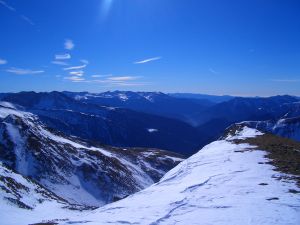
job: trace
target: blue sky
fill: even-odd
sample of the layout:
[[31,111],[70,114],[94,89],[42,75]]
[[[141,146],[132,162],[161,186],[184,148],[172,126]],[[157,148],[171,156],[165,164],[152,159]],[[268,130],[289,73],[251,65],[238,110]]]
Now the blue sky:
[[130,90],[204,93],[221,95],[226,94],[246,96],[266,96],[280,94],[300,95],[300,2],[296,0],[227,0],[87,0],[0,0],[0,92],[65,90],[99,92],[110,90]]

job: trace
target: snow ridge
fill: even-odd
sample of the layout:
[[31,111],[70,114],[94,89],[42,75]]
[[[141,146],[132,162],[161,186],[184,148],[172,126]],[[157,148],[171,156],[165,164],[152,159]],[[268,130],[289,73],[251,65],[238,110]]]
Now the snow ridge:
[[107,205],[87,214],[80,214],[79,217],[70,218],[65,222],[59,224],[79,224],[84,220],[86,225],[107,224],[222,224],[300,224],[300,202],[296,195],[288,191],[292,189],[299,190],[294,181],[281,181],[273,178],[282,176],[281,172],[276,172],[265,157],[266,152],[254,150],[254,146],[247,144],[236,144],[231,141],[249,137],[254,137],[263,133],[245,126],[241,131],[226,139],[213,142],[188,159],[184,161],[170,171],[156,184],[121,201]]

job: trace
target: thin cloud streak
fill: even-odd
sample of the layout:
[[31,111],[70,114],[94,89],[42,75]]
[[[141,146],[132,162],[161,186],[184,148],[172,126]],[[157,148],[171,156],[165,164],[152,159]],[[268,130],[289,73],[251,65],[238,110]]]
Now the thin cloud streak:
[[14,12],[16,12],[16,9],[13,7],[7,4],[5,1],[1,0],[0,0],[0,4],[1,4],[8,9]]
[[41,70],[37,70],[25,69],[12,67],[12,68],[6,70],[6,72],[13,73],[19,75],[30,75],[43,73],[46,71]]
[[71,55],[69,54],[57,54],[56,56],[55,54],[55,59],[58,60],[64,60],[71,59]]
[[85,63],[84,65],[76,66],[75,66],[64,68],[65,71],[72,70],[77,70],[85,68],[87,66]]
[[15,13],[24,21],[25,21],[29,24],[33,26],[36,24],[30,19],[26,16],[21,14],[18,14],[17,10],[13,7],[9,5],[6,1],[0,0],[0,4],[2,5],[9,10]]
[[66,66],[70,65],[69,64],[63,61],[53,61],[50,63],[57,65]]
[[162,57],[152,57],[154,58],[150,58],[139,61],[134,62],[134,64],[144,64],[149,62],[156,61],[162,59]]
[[220,74],[212,68],[209,68],[209,72],[211,72],[213,74]]
[[102,78],[114,76],[111,74],[107,74],[105,75],[91,75],[92,78]]
[[89,61],[85,59],[81,59],[80,62],[87,65],[89,64]]
[[22,15],[19,16],[23,19],[23,20],[27,22],[31,25],[34,26],[35,24],[33,21],[26,16]]
[[106,79],[112,81],[117,81],[119,82],[122,81],[120,82],[129,81],[135,80],[141,77],[133,76],[119,76],[117,77],[110,77]]
[[73,82],[78,82],[85,81],[85,79],[80,77],[74,76],[70,76],[72,77],[64,77],[65,80],[69,80]]
[[64,79],[72,82],[81,83],[100,84],[104,86],[102,87],[108,87],[127,86],[140,86],[149,85],[149,83],[145,82],[139,82],[135,80],[137,80],[142,77],[138,76],[117,76],[111,77],[113,76],[112,74],[102,75],[91,75],[92,78],[104,78],[102,79],[89,79],[87,80],[83,78],[81,73],[85,72],[83,71],[71,71],[70,73],[71,77],[65,77]]
[[84,75],[84,71],[72,71],[68,73],[71,75],[80,76],[82,76]]

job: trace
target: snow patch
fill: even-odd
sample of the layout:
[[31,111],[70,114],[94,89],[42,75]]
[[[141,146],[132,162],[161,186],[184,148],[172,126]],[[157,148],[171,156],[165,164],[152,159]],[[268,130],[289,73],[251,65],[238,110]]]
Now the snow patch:
[[146,130],[150,133],[158,132],[158,129],[150,128]]
[[119,99],[123,101],[127,101],[129,99],[127,95],[122,93],[120,94],[118,94]]
[[0,106],[13,109],[17,109],[16,108],[12,103],[3,101],[0,101]]
[[228,140],[232,140],[239,139],[244,140],[248,138],[252,138],[258,136],[258,135],[262,135],[265,134],[255,129],[250,128],[246,126],[244,126],[241,131],[237,130],[233,136],[229,136],[225,139]]

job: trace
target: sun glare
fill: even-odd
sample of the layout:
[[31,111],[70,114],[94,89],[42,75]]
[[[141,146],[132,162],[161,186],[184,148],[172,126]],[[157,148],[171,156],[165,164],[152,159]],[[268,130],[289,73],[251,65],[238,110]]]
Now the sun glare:
[[113,3],[113,0],[102,0],[101,3],[101,16],[104,18],[106,18],[108,15],[110,11],[111,7]]

